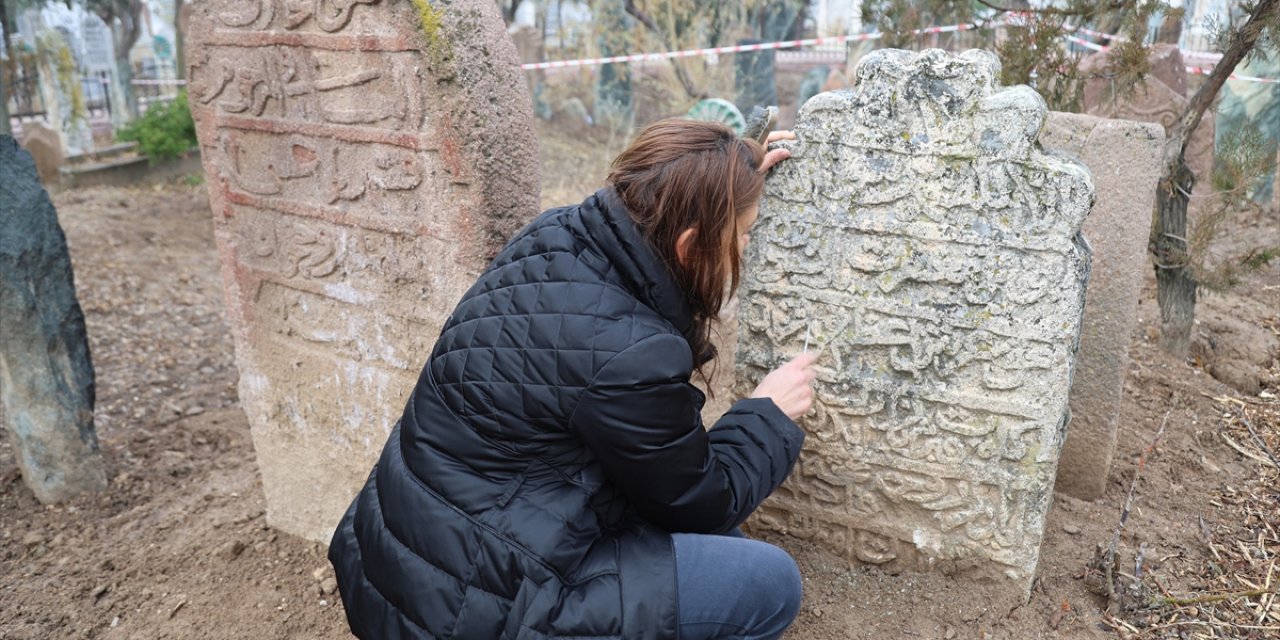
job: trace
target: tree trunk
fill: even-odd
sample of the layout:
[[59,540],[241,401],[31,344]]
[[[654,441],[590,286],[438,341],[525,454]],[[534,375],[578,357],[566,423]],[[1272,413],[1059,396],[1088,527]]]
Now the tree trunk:
[[133,70],[127,55],[125,58],[117,60],[117,66],[120,70],[121,74],[121,82],[125,99],[126,114],[132,119],[139,117],[141,115],[138,97],[136,87],[132,84],[133,78]]
[[129,53],[137,37],[136,27],[131,34],[126,33],[126,29],[117,27],[117,24],[112,24],[116,45],[116,77],[118,78],[120,90],[125,103],[118,105],[124,109],[122,115],[125,122],[140,117],[138,101],[135,88],[132,83],[133,76]]
[[173,0],[174,12],[174,30],[175,38],[174,47],[175,69],[175,77],[178,79],[186,79],[185,51],[185,26],[182,16],[185,0]]
[[14,27],[11,23],[11,12],[16,16],[18,8],[15,6],[11,7],[5,0],[0,0],[0,26],[3,32],[3,43],[4,51],[11,64],[14,63],[14,53],[12,49],[12,36]]
[[1187,206],[1196,179],[1186,164],[1185,154],[1192,135],[1228,77],[1254,47],[1268,22],[1280,8],[1280,0],[1262,0],[1253,7],[1253,12],[1231,40],[1230,45],[1205,81],[1191,98],[1175,125],[1168,132],[1162,158],[1163,170],[1157,189],[1157,209],[1154,213],[1149,246],[1155,265],[1158,288],[1157,295],[1162,317],[1161,348],[1178,357],[1185,357],[1189,350],[1194,319],[1196,284],[1190,265],[1187,242]]
[[[2,77],[0,79],[0,134],[12,135],[9,112],[8,111],[8,88]],[[0,77],[4,72],[0,71]]]
[[1190,270],[1187,241],[1187,208],[1196,177],[1181,158],[1176,174],[1162,180],[1158,186],[1156,224],[1151,241],[1158,287],[1157,295],[1162,324],[1159,345],[1167,352],[1179,358],[1185,358],[1188,354],[1193,330],[1197,285]]
[[500,3],[501,12],[502,12],[505,24],[509,27],[515,20],[520,6],[523,0],[512,0],[505,3]]
[[8,7],[5,0],[0,0],[0,28],[3,32],[3,50],[8,62],[0,69],[0,133],[12,135],[8,108],[8,96],[10,91],[6,83],[5,68],[16,66],[11,46],[11,28]]

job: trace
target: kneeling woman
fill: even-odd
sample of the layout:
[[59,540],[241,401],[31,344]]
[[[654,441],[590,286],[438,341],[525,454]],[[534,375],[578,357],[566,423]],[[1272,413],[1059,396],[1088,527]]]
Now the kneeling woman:
[[708,431],[698,417],[705,398],[689,381],[715,355],[708,334],[727,292],[738,283],[741,257],[763,188],[764,172],[787,152],[769,152],[720,125],[670,119],[650,126],[614,161],[607,186],[580,204],[546,211],[514,238],[464,296],[450,317],[365,488],[339,524],[330,549],[351,628],[361,638],[541,639],[566,637],[648,639],[777,638],[800,608],[800,580],[794,561],[777,547],[741,537],[736,528],[787,477],[799,454],[804,434],[793,421],[811,406],[812,356],[801,356],[769,374],[751,396],[737,403]]

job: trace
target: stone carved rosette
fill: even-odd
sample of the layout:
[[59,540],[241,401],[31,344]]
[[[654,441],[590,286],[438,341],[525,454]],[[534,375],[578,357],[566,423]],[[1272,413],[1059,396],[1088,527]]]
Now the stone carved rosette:
[[805,104],[797,118],[792,154],[770,177],[746,259],[737,358],[739,393],[751,389],[765,373],[804,349],[820,353],[815,408],[801,421],[809,436],[793,477],[758,511],[752,526],[815,541],[852,561],[914,569],[936,569],[998,584],[1007,592],[1026,598],[1033,578],[1068,415],[1068,396],[1091,255],[1079,231],[1094,198],[1092,180],[1083,165],[1044,153],[1036,140],[1048,112],[1042,97],[1026,86],[999,87],[999,63],[991,53],[882,50],[863,58],[851,90],[820,94]]
[[209,188],[241,378],[240,395],[252,428],[272,525],[312,539],[325,541],[363,480],[395,421],[448,312],[499,246],[538,212],[539,182],[531,104],[512,44],[492,0],[204,0],[191,6],[189,93]]

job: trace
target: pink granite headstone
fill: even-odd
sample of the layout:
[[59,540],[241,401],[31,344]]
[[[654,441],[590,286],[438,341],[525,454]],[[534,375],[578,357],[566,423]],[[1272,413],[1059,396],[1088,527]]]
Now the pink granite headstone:
[[312,539],[325,541],[377,456],[450,309],[501,244],[538,211],[539,177],[530,101],[513,46],[492,0],[307,0],[210,0],[193,5],[189,43],[190,96],[209,186],[229,312],[236,343],[241,400],[250,421],[272,526]]

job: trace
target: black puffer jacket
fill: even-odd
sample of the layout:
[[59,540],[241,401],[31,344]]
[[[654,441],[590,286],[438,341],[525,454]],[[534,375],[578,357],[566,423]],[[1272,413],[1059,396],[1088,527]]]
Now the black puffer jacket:
[[351,627],[362,638],[526,639],[555,637],[661,639],[677,637],[676,586],[670,532],[724,532],[736,526],[788,475],[799,453],[804,434],[769,399],[741,400],[708,432],[698,418],[704,397],[689,381],[694,362],[685,335],[692,322],[680,289],[646,244],[618,198],[606,188],[579,205],[547,211],[513,239],[461,301],[444,328],[400,421],[367,483],[339,525],[330,549]]

